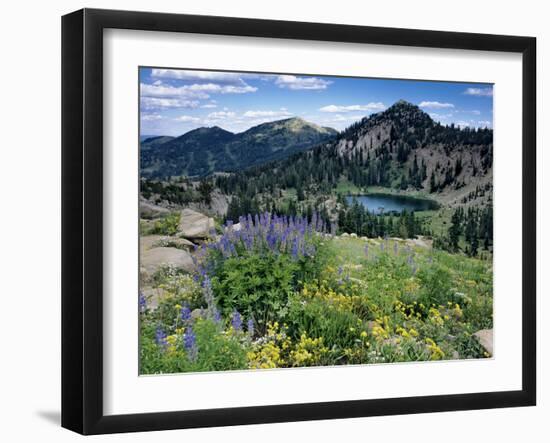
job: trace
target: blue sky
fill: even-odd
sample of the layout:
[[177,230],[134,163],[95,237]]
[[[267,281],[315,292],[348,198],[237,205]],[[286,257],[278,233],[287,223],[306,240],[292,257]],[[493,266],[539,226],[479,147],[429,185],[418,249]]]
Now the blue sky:
[[406,100],[419,106],[435,120],[447,125],[452,123],[464,127],[492,127],[493,117],[493,85],[484,84],[319,76],[266,74],[151,68],[140,68],[140,115],[141,135],[168,135],[177,136],[196,128],[204,126],[218,126],[233,132],[241,132],[260,123],[298,116],[316,124],[341,130],[365,116],[382,111],[400,99]]

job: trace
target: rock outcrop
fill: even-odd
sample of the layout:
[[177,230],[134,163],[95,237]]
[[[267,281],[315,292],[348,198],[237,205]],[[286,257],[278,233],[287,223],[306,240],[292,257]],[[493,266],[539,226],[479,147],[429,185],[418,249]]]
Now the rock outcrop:
[[189,272],[193,271],[194,265],[191,255],[188,251],[172,247],[154,247],[150,249],[142,250],[140,256],[140,267],[141,275],[144,280],[150,280],[158,270],[165,266],[171,266]]
[[215,227],[213,218],[204,215],[200,213],[187,208],[181,211],[180,221],[178,229],[180,236],[190,239],[204,239],[211,236],[211,232]]

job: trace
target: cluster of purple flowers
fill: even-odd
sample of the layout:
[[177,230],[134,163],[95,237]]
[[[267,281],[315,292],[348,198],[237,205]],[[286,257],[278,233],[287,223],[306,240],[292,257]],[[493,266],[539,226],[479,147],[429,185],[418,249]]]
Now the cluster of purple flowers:
[[[231,323],[231,327],[232,327],[234,331],[239,332],[243,331],[243,320],[242,316],[239,311],[235,309],[232,314],[230,319]],[[246,330],[249,336],[253,337],[255,329],[254,328],[254,322],[252,318],[249,318],[246,323]]]
[[198,351],[198,348],[196,342],[196,336],[191,325],[189,325],[186,330],[183,339],[184,347],[189,357],[192,361],[196,359]]
[[231,320],[231,324],[234,330],[237,331],[241,331],[242,327],[242,318],[240,314],[237,310],[235,310],[232,315]]
[[156,334],[155,339],[158,346],[164,347],[167,345],[166,338],[167,336],[164,330],[159,326],[156,330]]
[[187,304],[184,304],[181,309],[180,316],[180,317],[183,322],[187,322],[191,320],[191,310]]
[[143,292],[140,291],[139,294],[139,309],[141,313],[144,313],[147,309],[147,300]]
[[254,333],[254,322],[252,318],[250,318],[247,322],[247,331],[249,336],[252,337],[253,337]]
[[226,223],[223,235],[215,242],[210,243],[204,248],[218,251],[225,257],[236,256],[247,251],[256,252],[288,253],[295,259],[314,256],[316,251],[314,244],[311,240],[314,233],[326,233],[329,228],[324,220],[314,213],[310,222],[306,217],[280,216],[266,212],[262,214],[250,215],[246,217],[240,217],[238,227],[231,222]]

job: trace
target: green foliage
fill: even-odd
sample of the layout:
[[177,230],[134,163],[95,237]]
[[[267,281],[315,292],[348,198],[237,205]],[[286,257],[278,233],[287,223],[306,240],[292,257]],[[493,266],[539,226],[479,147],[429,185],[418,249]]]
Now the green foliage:
[[253,253],[225,259],[215,272],[215,276],[212,280],[213,287],[219,306],[227,316],[236,309],[247,317],[253,317],[263,332],[268,322],[274,320],[280,316],[280,312],[286,305],[288,296],[297,284],[297,274],[301,265],[294,261],[287,255],[268,254],[264,255]]
[[171,236],[177,234],[180,220],[180,212],[174,212],[158,220],[156,220],[150,232],[152,234],[167,235]]
[[421,288],[419,292],[418,301],[427,306],[445,304],[449,301],[454,301],[452,287],[452,276],[450,271],[444,267],[437,264],[423,268],[418,272],[418,278],[420,282]]
[[[214,371],[243,369],[247,369],[246,348],[246,341],[240,334],[220,334],[220,326],[211,320],[205,319],[198,319],[194,326],[197,339],[197,359],[194,365],[196,371]],[[241,345],[245,342],[245,346]]]
[[[405,240],[366,241],[356,238],[325,238],[318,245],[319,261],[313,271],[303,272],[304,263],[291,260],[283,254],[274,256],[256,251],[226,259],[212,274],[216,305],[223,309],[222,319],[216,321],[208,316],[207,302],[196,295],[199,291],[197,283],[177,275],[166,274],[163,286],[168,293],[180,294],[162,299],[156,309],[147,309],[141,315],[141,373],[158,373],[303,366],[380,363],[448,359],[483,358],[489,356],[473,335],[477,330],[493,328],[492,275],[490,263],[463,255],[410,246]],[[203,310],[194,312],[191,320],[196,339],[196,356],[192,357],[182,344],[188,325],[180,316],[181,308],[190,301]],[[167,345],[160,347],[154,336],[159,325],[167,335]],[[241,312],[243,323],[234,323],[234,310]],[[253,317],[253,331],[245,322]]]
[[155,340],[156,327],[154,323],[142,318],[141,327],[140,360],[140,373],[147,374],[235,370],[247,368],[247,340],[244,335],[236,333],[222,333],[222,325],[208,319],[199,318],[192,325],[196,338],[196,351],[192,356],[184,346],[185,327],[167,337],[168,345],[158,345]]

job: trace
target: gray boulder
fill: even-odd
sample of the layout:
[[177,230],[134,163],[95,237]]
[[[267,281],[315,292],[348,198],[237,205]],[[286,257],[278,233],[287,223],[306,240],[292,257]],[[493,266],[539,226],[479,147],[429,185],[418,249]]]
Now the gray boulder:
[[202,239],[210,237],[210,232],[215,228],[214,219],[187,208],[181,211],[180,221],[178,229],[179,232],[182,237],[193,239],[193,238]]
[[146,200],[140,199],[139,205],[140,217],[146,219],[153,219],[161,217],[168,214],[169,210],[165,208],[156,205]]
[[169,266],[183,270],[188,272],[192,272],[194,268],[194,264],[190,253],[186,250],[170,247],[160,247],[140,251],[140,263],[141,273],[145,280],[152,278],[155,273],[164,266]]
[[483,348],[492,356],[493,354],[493,329],[487,329],[483,330],[480,330],[473,334],[478,340]]
[[165,236],[159,235],[143,235],[141,236],[140,237],[140,249],[142,253],[157,246],[160,241],[165,238]]

